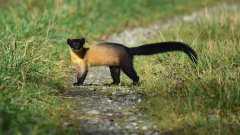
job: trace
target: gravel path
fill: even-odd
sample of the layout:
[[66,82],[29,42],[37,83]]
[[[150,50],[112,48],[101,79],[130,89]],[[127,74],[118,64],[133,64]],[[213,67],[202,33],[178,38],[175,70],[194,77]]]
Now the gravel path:
[[74,88],[70,93],[66,94],[66,98],[70,98],[70,99],[75,101],[76,107],[74,111],[75,117],[79,122],[81,134],[100,135],[111,135],[134,134],[140,134],[144,133],[149,135],[154,133],[156,134],[158,133],[154,128],[154,124],[145,117],[143,113],[139,112],[135,105],[140,102],[141,102],[144,97],[141,93],[139,93],[133,88],[129,88],[121,86],[119,87],[95,86],[81,86]]
[[[144,99],[144,95],[140,93],[140,90],[136,89],[137,87],[116,86],[112,87],[102,84],[110,83],[111,81],[109,69],[105,67],[95,67],[90,69],[89,73],[86,79],[85,86],[75,87],[65,94],[65,98],[74,101],[76,104],[73,113],[76,123],[80,125],[80,134],[97,135],[120,135],[124,134],[128,135],[130,134],[135,135],[139,134],[152,135],[157,135],[161,132],[157,130],[155,124],[146,117],[136,106],[139,103]],[[177,17],[164,21],[160,21],[148,27],[142,28],[143,27],[126,30],[122,32],[117,34],[113,34],[108,40],[128,45],[129,47],[141,44],[145,41],[158,36],[161,31],[179,23],[191,22],[195,21],[199,18],[215,12],[220,8],[228,6],[224,5],[217,6],[210,9],[204,9],[200,11],[187,15]],[[229,8],[233,8],[233,6],[229,7]]]

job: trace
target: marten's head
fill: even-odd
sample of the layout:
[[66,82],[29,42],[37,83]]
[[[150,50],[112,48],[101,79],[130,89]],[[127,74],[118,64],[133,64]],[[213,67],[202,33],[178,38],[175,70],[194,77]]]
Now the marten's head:
[[67,39],[67,44],[74,50],[79,50],[84,47],[83,46],[85,43],[85,38],[82,38],[78,39]]

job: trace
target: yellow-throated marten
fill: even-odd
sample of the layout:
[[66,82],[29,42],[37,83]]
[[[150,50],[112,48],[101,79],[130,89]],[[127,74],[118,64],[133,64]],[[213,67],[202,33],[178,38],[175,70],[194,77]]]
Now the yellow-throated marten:
[[76,65],[77,71],[77,82],[73,85],[79,85],[83,84],[87,74],[89,67],[94,66],[109,66],[113,82],[112,84],[120,84],[120,69],[132,80],[134,85],[139,82],[139,78],[134,68],[133,63],[133,59],[135,55],[152,55],[158,53],[173,51],[181,51],[187,54],[193,62],[197,64],[197,60],[198,58],[196,52],[186,44],[181,42],[163,42],[150,44],[146,44],[141,46],[129,48],[123,45],[118,43],[106,42],[100,43],[96,45],[90,46],[90,48],[84,48],[85,41],[84,37],[79,39],[67,39],[67,43],[71,48],[71,59],[72,63]]

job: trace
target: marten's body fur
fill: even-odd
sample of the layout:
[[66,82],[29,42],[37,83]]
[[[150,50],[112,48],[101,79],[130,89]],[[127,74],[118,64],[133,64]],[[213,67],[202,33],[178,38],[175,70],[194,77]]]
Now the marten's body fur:
[[139,82],[139,78],[133,66],[133,61],[134,55],[152,55],[157,53],[173,51],[182,51],[186,53],[194,63],[197,63],[197,56],[196,52],[184,43],[180,42],[164,42],[144,45],[137,47],[129,48],[121,44],[108,42],[105,42],[94,45],[89,48],[84,48],[85,38],[79,39],[68,39],[67,42],[71,48],[70,54],[71,52],[71,61],[75,66],[77,70],[77,82],[73,85],[79,85],[83,84],[87,74],[89,67],[94,66],[109,66],[113,82],[112,84],[120,84],[120,70],[122,70],[129,78],[133,80],[133,84],[137,84]]

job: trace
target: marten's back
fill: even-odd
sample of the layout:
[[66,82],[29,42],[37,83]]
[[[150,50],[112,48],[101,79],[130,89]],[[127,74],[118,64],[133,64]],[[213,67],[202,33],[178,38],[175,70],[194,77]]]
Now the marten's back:
[[91,66],[98,66],[102,65],[115,66],[119,66],[122,62],[127,61],[128,61],[129,57],[129,55],[126,47],[117,45],[111,44],[102,43],[102,44],[95,45],[91,47],[90,48],[87,52],[86,55],[85,59],[86,59],[88,64]]

